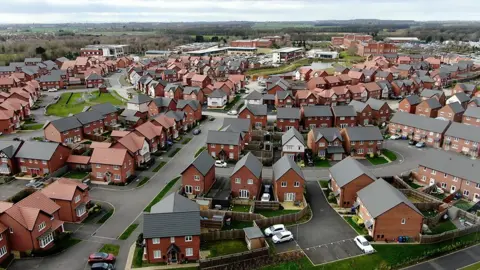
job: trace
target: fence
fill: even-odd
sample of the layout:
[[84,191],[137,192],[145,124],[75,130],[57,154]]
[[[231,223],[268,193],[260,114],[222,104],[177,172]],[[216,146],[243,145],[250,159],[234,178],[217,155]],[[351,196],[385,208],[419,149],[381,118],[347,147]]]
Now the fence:
[[264,218],[262,215],[253,213],[239,212],[226,211],[218,210],[201,210],[199,214],[203,217],[207,217],[210,219],[215,215],[224,215],[226,219],[231,218],[232,220],[245,221],[250,221],[262,219]]
[[305,217],[306,215],[310,213],[310,206],[307,206],[300,211],[296,213],[289,214],[273,217],[262,219],[257,220],[255,221],[259,228],[265,228],[273,225],[276,224],[293,223],[298,221]]
[[256,201],[254,202],[255,208],[256,209],[274,210],[278,210],[280,207],[280,203],[276,201],[272,201],[264,202],[260,201]]
[[203,241],[212,241],[225,240],[242,239],[246,236],[243,229],[232,229],[234,230],[217,231],[202,233],[200,237],[202,242]]
[[[398,176],[393,176],[392,179],[392,185],[393,185],[398,188],[403,189],[412,189],[412,187],[406,183],[403,179]],[[384,178],[386,177],[383,178],[386,180],[388,180]]]
[[90,140],[99,142],[103,142],[108,140],[110,138],[108,137],[99,135],[89,134],[84,134],[84,138]]
[[416,190],[410,189],[400,189],[401,192],[406,196],[417,200],[420,202],[433,202],[431,203],[437,202],[435,203],[442,202],[437,198],[435,197]]
[[59,177],[63,175],[67,172],[68,172],[68,165],[67,167],[66,165],[62,167],[53,172],[52,172],[50,176],[53,177]]
[[445,232],[440,234],[434,235],[420,235],[420,240],[418,241],[422,244],[425,244],[434,243],[456,238],[467,235],[473,233],[477,233],[477,235],[480,231],[480,224],[477,224],[477,225]]

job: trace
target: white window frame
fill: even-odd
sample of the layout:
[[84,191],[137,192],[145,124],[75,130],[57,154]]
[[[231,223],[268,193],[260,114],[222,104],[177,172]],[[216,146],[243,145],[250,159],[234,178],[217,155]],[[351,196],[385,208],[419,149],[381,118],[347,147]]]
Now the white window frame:
[[401,219],[401,223],[402,225],[406,224],[406,219],[404,218]]
[[194,181],[200,181],[200,176],[198,175],[194,175]]
[[241,184],[241,179],[239,178],[235,178],[235,184]]
[[185,251],[185,255],[186,257],[190,257],[193,256],[193,248],[186,248]]
[[154,259],[158,259],[162,258],[161,251],[162,250],[155,250],[154,249],[153,254]]
[[253,183],[253,179],[248,179],[247,182],[247,184],[252,185]]
[[4,246],[0,248],[0,257],[2,257],[7,254],[7,250],[6,246]]
[[294,187],[300,187],[300,182],[299,181],[295,181],[294,183]]
[[282,181],[281,183],[281,187],[287,187],[287,182],[286,181]]
[[54,241],[53,233],[51,232],[47,234],[45,234],[47,235],[38,240],[40,241],[39,242],[40,248],[44,248],[45,247]]
[[45,222],[43,222],[38,225],[38,230],[39,232],[45,229],[46,227],[46,226]]
[[185,242],[192,242],[193,238],[192,236],[185,236]]
[[74,202],[77,203],[81,200],[81,195],[77,195],[75,198]]
[[170,236],[170,241],[171,243],[175,243],[175,238],[173,235],[171,238]]

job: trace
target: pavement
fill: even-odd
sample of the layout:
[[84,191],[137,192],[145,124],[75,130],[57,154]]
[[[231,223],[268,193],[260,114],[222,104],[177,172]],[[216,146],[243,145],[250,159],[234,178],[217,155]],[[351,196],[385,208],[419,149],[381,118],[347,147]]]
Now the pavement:
[[480,245],[476,245],[441,257],[422,263],[403,269],[414,270],[444,270],[459,269],[470,265],[476,263],[480,262]]

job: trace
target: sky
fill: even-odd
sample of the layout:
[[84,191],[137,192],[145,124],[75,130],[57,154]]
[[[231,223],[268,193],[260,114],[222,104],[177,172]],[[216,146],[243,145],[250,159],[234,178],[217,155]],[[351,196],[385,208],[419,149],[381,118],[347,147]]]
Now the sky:
[[119,22],[181,22],[204,21],[300,21],[323,20],[374,19],[407,20],[429,21],[434,20],[480,20],[480,0],[354,0],[257,0],[172,0],[168,1],[160,0],[0,0],[2,8],[0,10],[0,23],[54,23]]

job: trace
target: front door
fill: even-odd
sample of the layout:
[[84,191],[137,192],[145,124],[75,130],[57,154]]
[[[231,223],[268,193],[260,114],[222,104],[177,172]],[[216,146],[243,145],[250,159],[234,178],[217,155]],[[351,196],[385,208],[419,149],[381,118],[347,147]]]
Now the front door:
[[248,199],[249,197],[249,191],[247,190],[240,190],[239,192],[239,196],[240,198],[244,198]]
[[431,186],[435,184],[435,179],[431,178],[430,179],[429,186]]
[[451,187],[450,193],[455,193],[456,189],[456,188],[453,184]]
[[364,119],[364,125],[368,125],[369,123],[369,119]]
[[294,201],[295,199],[295,193],[285,193],[285,197],[284,201]]
[[476,203],[480,201],[480,194],[475,193],[474,195],[473,202]]
[[173,250],[170,254],[170,262],[175,263],[177,262],[177,253],[174,251]]
[[185,193],[188,194],[192,194],[193,192],[193,187],[189,185],[186,185],[185,188]]

